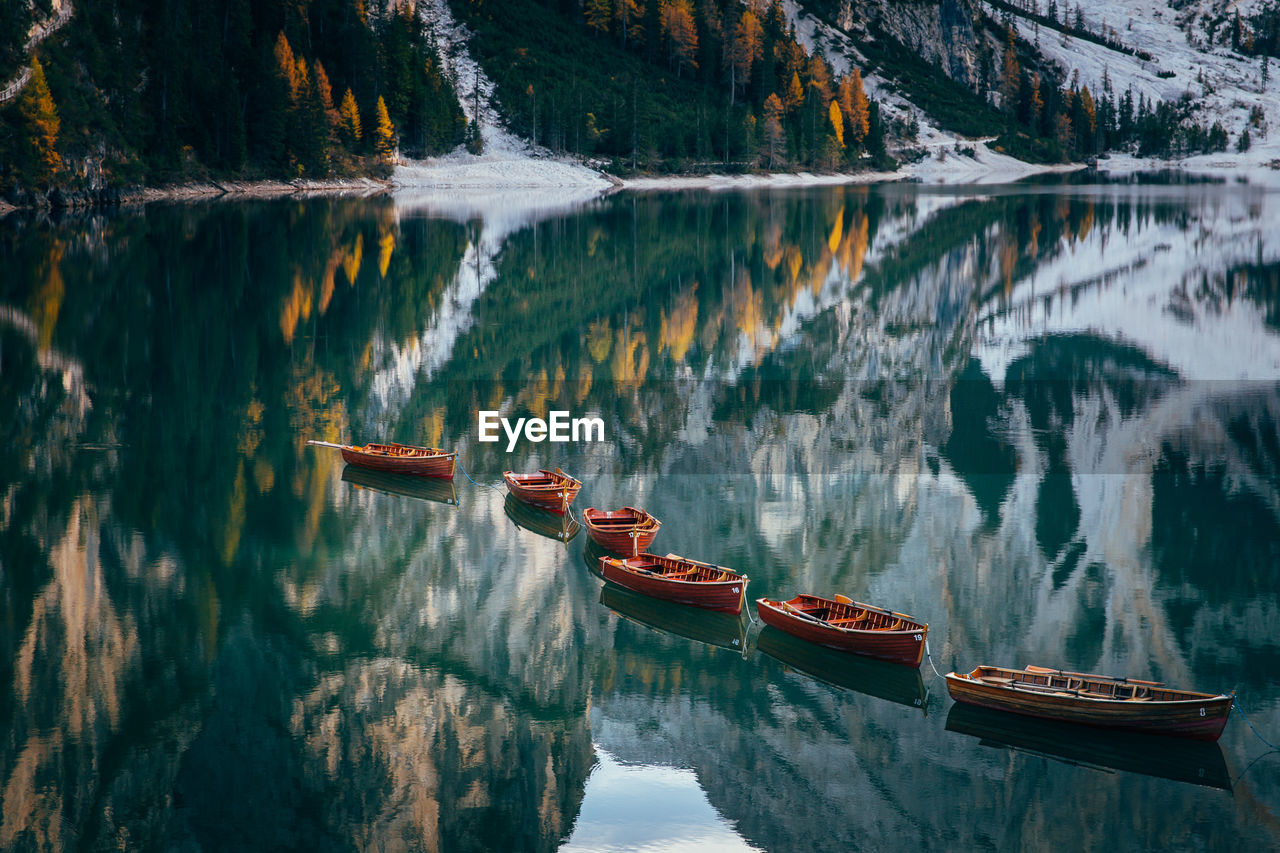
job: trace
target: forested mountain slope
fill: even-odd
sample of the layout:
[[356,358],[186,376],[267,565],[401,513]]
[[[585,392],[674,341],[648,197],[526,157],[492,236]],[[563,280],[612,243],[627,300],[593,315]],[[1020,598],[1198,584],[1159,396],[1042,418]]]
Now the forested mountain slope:
[[[1182,158],[1226,152],[1245,165],[1262,166],[1277,158],[1280,135],[1268,132],[1280,109],[1280,92],[1269,71],[1280,45],[1278,0],[1136,0],[866,0],[440,0],[430,8],[413,0],[183,0],[162,4],[131,0],[77,0],[70,22],[38,43],[34,36],[74,0],[13,0],[0,15],[0,188],[10,194],[57,185],[92,188],[197,179],[310,178],[378,173],[397,156],[424,158],[466,146],[478,153],[485,136],[466,116],[479,113],[533,144],[533,152],[581,158],[612,173],[783,170],[858,171],[984,145],[1033,163],[1074,162],[1117,154]],[[477,66],[492,80],[491,104],[460,106],[459,92],[472,92]],[[445,7],[466,33],[467,64],[456,62],[456,29],[435,33]],[[436,51],[447,40],[455,60]]]
[[[143,0],[75,0],[74,16],[66,26],[36,47],[32,79],[15,99],[0,106],[0,186],[42,187],[50,183],[125,184],[211,176],[323,177],[333,173],[365,172],[395,150],[430,155],[461,143],[466,126],[451,85],[439,72],[435,54],[411,6],[374,0],[311,0],[302,4],[277,0],[176,0],[160,4]],[[0,75],[8,80],[28,59],[16,45],[53,10],[45,0],[12,0],[0,22]]]
[[[989,140],[995,149],[1036,162],[1079,161],[1111,152],[1172,158],[1248,149],[1267,129],[1266,53],[1276,41],[1269,0],[1231,7],[1240,11],[1212,40],[1187,33],[1210,24],[1211,12],[1174,11],[1160,0],[1128,0],[1118,6],[1089,0],[1070,6],[1057,0],[747,0],[449,0],[455,15],[473,30],[472,52],[496,84],[496,99],[512,128],[555,151],[603,159],[614,171],[697,171],[751,168],[856,168],[925,156],[930,147],[916,138],[922,122],[968,138]],[[1210,71],[1231,79],[1215,103],[1207,103]],[[867,97],[865,137],[859,105]],[[1206,71],[1198,78],[1190,68],[1198,62]]]

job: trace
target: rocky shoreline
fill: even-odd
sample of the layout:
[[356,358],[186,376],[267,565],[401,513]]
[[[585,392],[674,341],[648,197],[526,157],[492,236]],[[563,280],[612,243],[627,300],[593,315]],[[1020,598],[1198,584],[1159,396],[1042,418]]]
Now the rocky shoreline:
[[184,183],[161,187],[108,188],[73,190],[56,187],[46,192],[13,189],[0,197],[0,216],[22,210],[61,212],[113,209],[118,207],[167,201],[192,201],[222,199],[267,199],[285,197],[310,197],[322,195],[371,195],[389,191],[394,185],[391,181],[367,178],[325,181],[283,181],[273,180],[226,182],[209,181]]

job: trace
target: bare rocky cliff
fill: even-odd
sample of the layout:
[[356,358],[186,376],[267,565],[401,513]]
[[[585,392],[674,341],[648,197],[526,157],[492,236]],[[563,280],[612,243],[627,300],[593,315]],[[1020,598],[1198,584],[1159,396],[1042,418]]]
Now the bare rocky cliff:
[[990,54],[992,46],[980,23],[981,13],[975,0],[878,0],[856,4],[849,0],[813,0],[800,4],[803,9],[850,35],[858,42],[890,38],[928,63],[941,69],[952,79],[975,90],[983,79],[983,59]]

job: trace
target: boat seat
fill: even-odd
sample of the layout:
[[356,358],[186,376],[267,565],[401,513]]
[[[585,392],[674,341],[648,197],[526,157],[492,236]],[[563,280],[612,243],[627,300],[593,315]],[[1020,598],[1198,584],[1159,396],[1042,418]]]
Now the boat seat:
[[1134,696],[1130,697],[1128,701],[1142,702],[1146,702],[1151,700],[1151,698],[1148,694],[1147,696]]
[[978,679],[984,682],[1003,685],[1010,685],[1014,684],[1014,679],[1005,677],[991,676],[982,676]]
[[1111,694],[1082,689],[1077,691],[1078,695],[1088,698],[1101,699],[1110,699],[1114,698]]

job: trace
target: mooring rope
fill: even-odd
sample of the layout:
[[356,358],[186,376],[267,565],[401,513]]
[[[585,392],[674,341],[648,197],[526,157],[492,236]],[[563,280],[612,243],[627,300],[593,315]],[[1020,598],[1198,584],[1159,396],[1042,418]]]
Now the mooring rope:
[[1266,745],[1272,750],[1280,750],[1280,748],[1265,738],[1261,734],[1249,719],[1241,707],[1237,698],[1234,690],[1229,694],[1232,698],[1232,706],[1241,716],[1261,742]]
[[492,485],[479,483],[472,478],[461,463],[455,460],[456,466],[473,485],[491,489],[500,493],[502,490]]
[[925,643],[925,648],[926,656],[937,678],[944,678],[937,669],[932,659],[927,638],[926,636]]

